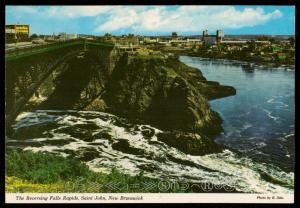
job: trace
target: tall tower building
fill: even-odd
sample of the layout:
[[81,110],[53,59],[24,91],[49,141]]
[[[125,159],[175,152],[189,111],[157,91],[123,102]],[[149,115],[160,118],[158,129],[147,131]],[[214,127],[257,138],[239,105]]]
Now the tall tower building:
[[172,32],[172,40],[177,40],[178,38],[178,36],[176,32]]
[[217,41],[222,41],[222,40],[224,36],[224,31],[222,30],[217,30],[216,33]]

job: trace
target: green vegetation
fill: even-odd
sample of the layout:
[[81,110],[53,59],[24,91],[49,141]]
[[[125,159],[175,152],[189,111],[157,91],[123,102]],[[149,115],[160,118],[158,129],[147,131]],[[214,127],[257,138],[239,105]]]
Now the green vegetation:
[[171,68],[167,68],[169,69],[166,69],[167,75],[169,77],[175,78],[175,77],[179,75]]
[[38,36],[37,34],[36,34],[32,34],[30,37],[31,40],[39,37]]
[[[53,154],[47,153],[16,150],[10,150],[6,152],[5,162],[6,160],[6,192],[84,192],[88,193],[107,192],[161,192],[157,185],[160,180],[145,177],[142,172],[135,176],[131,176],[120,172],[114,168],[109,174],[103,173],[97,173],[90,170],[87,165],[77,160],[64,158]],[[167,191],[169,192],[180,192],[179,187],[174,189]],[[142,185],[149,183],[155,184],[155,186],[147,187]],[[134,188],[128,186],[133,184],[139,184]],[[109,184],[117,184],[114,188]]]
[[203,57],[214,58],[230,59],[235,60],[239,60],[253,62],[260,64],[267,64],[272,63],[270,64],[285,65],[295,65],[295,50],[294,45],[287,43],[283,43],[276,41],[273,44],[271,40],[269,44],[258,43],[251,41],[244,44],[239,45],[239,44],[233,45],[235,44],[219,44],[215,46],[205,46],[198,50],[198,55]]
[[28,151],[8,151],[6,155],[6,174],[9,176],[15,176],[27,180],[29,180],[34,183],[52,183],[69,179],[73,179],[79,176],[87,177],[88,172],[88,168],[85,164],[79,163],[73,159],[64,159],[58,156],[49,154],[41,153],[35,153]]

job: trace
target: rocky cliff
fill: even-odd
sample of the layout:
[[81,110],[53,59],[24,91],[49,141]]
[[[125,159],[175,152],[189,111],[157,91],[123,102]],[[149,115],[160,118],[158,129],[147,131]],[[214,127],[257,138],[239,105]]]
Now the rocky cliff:
[[[35,107],[38,109],[70,109],[102,111],[108,112],[128,119],[132,122],[139,123],[150,124],[166,131],[158,137],[158,139],[185,152],[189,151],[194,154],[204,154],[222,150],[221,146],[214,143],[208,138],[219,134],[222,130],[222,120],[218,114],[211,109],[208,100],[233,95],[236,93],[235,88],[228,86],[223,86],[216,82],[206,80],[199,69],[193,68],[184,64],[174,57],[158,56],[130,56],[127,54],[119,54],[115,51],[105,54],[86,54],[86,58],[82,59],[73,59],[63,71],[55,77],[52,83],[53,91],[42,104]],[[187,145],[179,145],[184,141]],[[101,60],[100,57],[107,57]]]
[[125,56],[119,62],[114,70],[106,87],[106,90],[102,97],[108,107],[107,110],[111,113],[126,117],[132,120],[137,120],[146,122],[163,129],[174,130],[178,130],[195,133],[202,132],[208,135],[217,135],[221,130],[221,119],[217,113],[211,110],[208,100],[236,94],[235,89],[228,86],[222,86],[215,82],[208,82],[199,69],[189,67],[175,58],[154,58],[136,57],[127,65]]

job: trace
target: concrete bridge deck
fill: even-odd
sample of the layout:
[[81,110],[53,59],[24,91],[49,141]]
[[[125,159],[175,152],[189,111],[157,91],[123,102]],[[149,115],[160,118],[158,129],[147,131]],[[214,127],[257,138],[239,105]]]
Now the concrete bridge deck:
[[114,47],[114,44],[109,42],[98,41],[88,40],[75,40],[73,41],[59,42],[43,44],[35,45],[28,45],[20,47],[9,48],[5,50],[5,60],[8,61],[15,60],[24,57],[42,53],[59,49],[65,47],[70,46],[83,45],[81,46],[88,45],[101,46]]

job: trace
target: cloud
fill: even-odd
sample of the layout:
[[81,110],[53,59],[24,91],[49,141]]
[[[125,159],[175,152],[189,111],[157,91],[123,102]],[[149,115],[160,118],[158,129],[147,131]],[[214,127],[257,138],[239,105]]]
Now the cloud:
[[113,31],[125,28],[131,27],[139,21],[139,17],[136,10],[133,8],[127,8],[119,7],[114,9],[108,21],[107,21],[96,28],[95,31]]
[[186,32],[200,31],[204,29],[208,29],[212,30],[219,29],[235,29],[245,27],[251,27],[263,24],[273,19],[280,18],[283,14],[278,10],[267,13],[261,8],[246,8],[242,10],[238,10],[232,6],[182,6],[172,9],[168,9],[171,7],[164,7],[159,6],[149,9],[133,12],[133,6],[120,11],[112,11],[106,22],[101,25],[99,25],[95,31],[99,32],[104,31],[112,32],[128,27],[128,29],[135,32],[150,31],[169,32],[171,31]]
[[213,15],[209,18],[209,20],[212,24],[215,20],[220,20],[219,24],[220,24],[221,27],[230,28],[237,28],[253,26],[259,25],[265,23],[270,20],[273,19],[281,17],[282,13],[278,10],[276,10],[273,12],[269,13],[265,13],[263,9],[261,8],[251,9],[253,8],[247,8],[242,11],[238,11],[236,10],[232,7],[221,12]]
[[16,10],[19,16],[32,14],[35,18],[46,19],[59,19],[60,21],[75,20],[85,17],[95,17],[86,23],[91,25],[91,32],[102,33],[110,32],[115,33],[122,31],[141,33],[168,33],[172,31],[183,32],[199,32],[205,29],[211,30],[222,29],[237,29],[245,27],[252,27],[264,24],[271,20],[282,17],[282,12],[277,9],[267,13],[262,7],[238,9],[233,6],[31,6],[15,6],[10,8]]
[[37,15],[37,17],[46,18],[58,18],[62,19],[67,18],[67,19],[71,18],[90,17],[99,15],[105,13],[109,12],[109,11],[114,9],[114,7],[110,6],[7,6],[7,8],[9,12],[13,12],[24,15],[31,14]]

